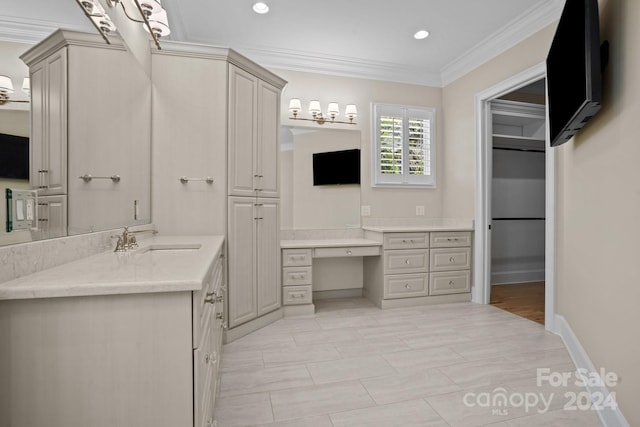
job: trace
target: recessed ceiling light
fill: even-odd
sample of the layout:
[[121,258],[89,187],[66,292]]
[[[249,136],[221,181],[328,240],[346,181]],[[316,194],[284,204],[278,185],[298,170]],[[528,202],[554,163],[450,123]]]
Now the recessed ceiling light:
[[414,34],[414,38],[418,40],[421,40],[426,38],[429,36],[429,32],[425,30],[420,30]]
[[259,14],[264,14],[268,13],[269,9],[268,5],[266,3],[262,2],[258,2],[254,4],[253,7],[254,12],[258,13]]

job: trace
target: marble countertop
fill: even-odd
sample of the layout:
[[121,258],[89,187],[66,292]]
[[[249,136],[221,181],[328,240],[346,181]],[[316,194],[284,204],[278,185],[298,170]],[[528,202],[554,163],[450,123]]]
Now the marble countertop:
[[0,300],[120,294],[189,291],[201,289],[211,264],[221,249],[224,241],[224,236],[155,236],[139,240],[139,248],[123,253],[116,253],[112,250],[8,281],[0,284]]
[[444,224],[438,225],[381,225],[363,226],[362,229],[367,231],[382,232],[420,232],[443,231],[473,231],[473,226],[448,225]]
[[382,242],[368,239],[358,238],[339,239],[333,238],[327,238],[325,239],[307,239],[285,240],[281,240],[280,244],[282,249],[297,248],[309,248],[332,247],[352,247],[357,246],[361,247],[370,246],[382,246]]

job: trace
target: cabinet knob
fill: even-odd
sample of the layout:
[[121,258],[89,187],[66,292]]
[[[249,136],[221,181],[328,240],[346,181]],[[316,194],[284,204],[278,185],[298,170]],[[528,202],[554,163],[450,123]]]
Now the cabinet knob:
[[205,364],[209,364],[209,363],[211,360],[211,355],[208,353],[206,353],[204,357],[205,363]]
[[221,320],[222,320],[224,316],[222,312],[218,312],[216,315],[216,319]]
[[454,257],[450,257],[449,260],[450,263],[454,263],[455,262],[455,258]]
[[449,283],[450,286],[454,286],[455,284],[456,283],[452,280],[450,280]]
[[408,259],[406,259],[405,263],[408,265],[412,264],[410,263],[412,262]]
[[347,255],[351,255],[352,253],[352,251],[350,250],[348,250],[346,251]]
[[211,292],[213,293],[208,293],[206,294],[204,302],[207,303],[213,304],[215,302],[216,296],[215,292]]
[[228,330],[228,323],[225,321],[223,321],[221,325],[221,328],[226,330],[227,328]]
[[407,289],[411,289],[411,286],[409,284],[405,284],[405,288]]

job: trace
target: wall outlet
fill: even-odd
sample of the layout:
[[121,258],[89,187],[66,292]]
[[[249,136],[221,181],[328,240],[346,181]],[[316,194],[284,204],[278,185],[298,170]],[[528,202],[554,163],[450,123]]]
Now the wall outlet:
[[417,205],[416,208],[416,216],[424,216],[425,214],[425,207],[423,206]]
[[371,206],[369,205],[362,205],[361,208],[361,216],[370,216],[371,214]]

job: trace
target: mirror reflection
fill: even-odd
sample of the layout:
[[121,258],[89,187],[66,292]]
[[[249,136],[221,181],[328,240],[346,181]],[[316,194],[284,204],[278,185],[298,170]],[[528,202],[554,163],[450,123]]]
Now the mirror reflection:
[[[313,160],[314,154],[360,149],[361,131],[353,130],[324,129],[282,126],[280,134],[281,147],[281,229],[320,229],[360,227],[360,184],[314,185],[314,167]],[[340,174],[340,170],[336,169],[335,173]]]
[[[0,162],[0,195],[3,201],[0,216],[0,245],[12,244],[149,223],[151,214],[150,195],[151,191],[150,174],[151,85],[146,71],[123,46],[107,46],[100,40],[83,44],[66,41],[78,37],[86,38],[79,33],[58,31],[51,36],[60,43],[50,48],[29,44],[0,41],[0,73],[12,81],[14,90],[8,93],[9,101],[0,106],[0,155],[5,161]],[[13,232],[6,213],[23,212],[11,205],[7,208],[7,189],[24,196],[24,190],[34,190],[37,195],[36,211],[33,216],[31,227],[15,227]],[[31,96],[22,93],[23,78],[31,76]],[[26,172],[17,167],[26,160],[28,167]]]

